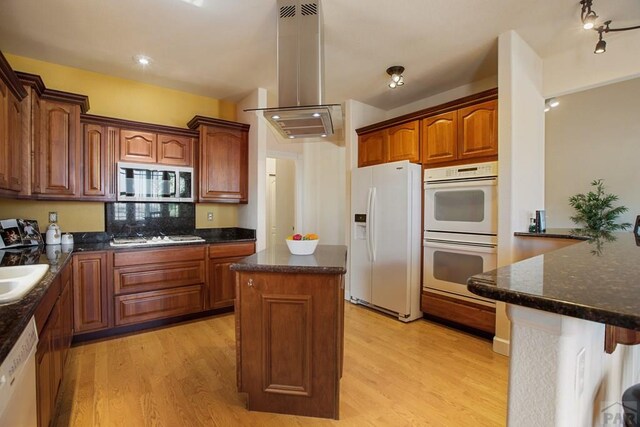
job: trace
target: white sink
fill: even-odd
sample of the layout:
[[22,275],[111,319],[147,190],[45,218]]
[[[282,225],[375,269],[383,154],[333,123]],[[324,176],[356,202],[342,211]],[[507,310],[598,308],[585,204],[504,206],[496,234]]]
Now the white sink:
[[38,264],[34,265],[29,265],[5,267],[0,267],[0,303],[3,303],[18,300],[28,293],[36,284],[38,284],[50,267],[46,264]]

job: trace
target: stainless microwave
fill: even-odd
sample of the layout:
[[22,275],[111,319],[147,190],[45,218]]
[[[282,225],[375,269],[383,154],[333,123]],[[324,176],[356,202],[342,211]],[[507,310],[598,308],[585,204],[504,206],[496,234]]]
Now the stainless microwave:
[[117,201],[151,202],[194,202],[194,177],[193,168],[161,165],[155,164],[143,164],[118,162],[118,184]]

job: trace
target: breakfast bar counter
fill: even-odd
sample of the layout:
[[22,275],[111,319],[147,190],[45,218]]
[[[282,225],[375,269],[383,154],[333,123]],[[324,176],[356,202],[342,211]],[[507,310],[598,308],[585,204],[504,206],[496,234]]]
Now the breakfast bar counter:
[[640,334],[640,242],[633,233],[619,232],[592,237],[588,240],[471,277],[468,281],[468,289],[475,294],[505,302],[511,327],[508,407],[507,424],[521,426],[559,426],[612,425],[613,420],[621,419],[623,391],[638,382],[638,368],[640,362]]
[[236,271],[236,345],[238,390],[247,394],[247,408],[250,410],[339,419],[339,385],[342,372],[344,329],[344,275],[346,271],[347,247],[319,245],[312,255],[291,255],[286,246],[277,246],[250,256],[232,265],[231,269]]

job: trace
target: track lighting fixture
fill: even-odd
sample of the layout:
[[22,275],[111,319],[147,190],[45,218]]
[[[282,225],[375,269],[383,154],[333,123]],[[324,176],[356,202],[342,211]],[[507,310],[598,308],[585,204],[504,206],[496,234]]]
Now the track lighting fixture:
[[393,89],[400,86],[404,85],[404,81],[402,73],[404,72],[404,66],[391,66],[386,71],[391,77],[388,87]]
[[595,26],[599,17],[592,8],[593,4],[593,0],[581,0],[580,3],[582,5],[581,14],[581,19],[583,28],[588,30],[591,29],[598,32],[599,38],[593,53],[598,54],[606,52],[606,42],[603,38],[603,34],[611,32],[620,32],[637,29],[640,29],[640,25],[627,27],[611,28],[610,25],[612,21],[608,20],[604,22],[599,26]]

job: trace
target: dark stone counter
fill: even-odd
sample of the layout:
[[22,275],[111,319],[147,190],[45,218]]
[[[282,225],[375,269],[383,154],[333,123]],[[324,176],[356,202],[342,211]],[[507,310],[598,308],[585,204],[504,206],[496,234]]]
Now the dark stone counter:
[[536,233],[538,232],[515,232],[514,236],[525,237],[548,238],[565,239],[584,240],[588,240],[592,237],[590,235],[579,229],[561,228],[557,228],[555,229],[548,229],[544,232]]
[[3,262],[10,258],[23,261],[9,265],[32,264],[49,264],[50,268],[37,285],[26,295],[21,299],[15,302],[0,304],[0,364],[3,362],[33,315],[41,300],[58,273],[71,259],[70,253],[65,253],[59,250],[51,259],[47,258],[44,246],[8,250],[4,251],[2,258]]
[[238,271],[250,271],[284,273],[321,274],[346,274],[346,262],[347,246],[318,245],[313,255],[292,255],[289,251],[287,245],[276,245],[275,247],[261,251],[253,255],[249,256],[238,262],[231,265],[231,270]]
[[489,272],[473,276],[468,281],[468,289],[475,294],[513,304],[640,331],[640,241],[631,232],[620,232],[602,236],[512,264]]

